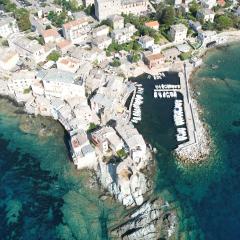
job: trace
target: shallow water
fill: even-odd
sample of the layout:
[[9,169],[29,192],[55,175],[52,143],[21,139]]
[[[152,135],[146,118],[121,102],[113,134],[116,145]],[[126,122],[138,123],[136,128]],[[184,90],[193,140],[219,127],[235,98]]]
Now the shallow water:
[[[172,101],[154,103],[152,95],[148,93],[144,100],[143,111],[143,121],[138,127],[147,141],[157,148],[158,152],[156,157],[158,166],[155,179],[155,194],[162,196],[179,209],[180,228],[179,239],[236,240],[240,237],[240,156],[239,152],[240,134],[240,44],[222,49],[211,51],[205,59],[205,65],[194,74],[192,83],[195,93],[199,94],[197,99],[204,111],[203,118],[209,126],[210,132],[214,147],[210,156],[205,163],[199,166],[182,166],[172,155],[171,150],[176,146],[175,131],[172,115]],[[3,98],[0,102],[0,172],[1,176],[0,189],[0,239],[108,239],[108,229],[121,219],[125,213],[121,206],[109,200],[105,201],[99,200],[99,193],[96,188],[91,188],[92,177],[89,173],[76,171],[68,156],[67,145],[62,127],[52,120],[40,117],[30,118],[24,114],[15,114],[16,108]],[[151,89],[152,82],[148,82],[147,88]],[[220,66],[212,70],[212,64]]]
[[[49,119],[40,117],[34,118],[30,117],[25,114],[15,114],[16,108],[6,100],[0,99],[0,172],[1,176],[0,189],[0,239],[77,239],[108,239],[108,229],[119,220],[124,212],[123,208],[111,200],[103,201],[99,199],[99,193],[95,187],[91,187],[93,179],[90,173],[77,171],[70,160],[68,155],[63,128],[54,121]],[[48,134],[43,134],[45,130]]]

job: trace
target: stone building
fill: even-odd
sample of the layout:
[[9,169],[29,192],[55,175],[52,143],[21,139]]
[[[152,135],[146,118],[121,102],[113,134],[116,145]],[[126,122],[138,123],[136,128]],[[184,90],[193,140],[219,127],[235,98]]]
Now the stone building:
[[36,79],[40,81],[42,81],[44,89],[45,95],[47,98],[54,97],[64,99],[66,99],[74,97],[84,97],[85,95],[85,88],[83,83],[81,79],[77,79],[75,74],[74,73],[52,68],[54,69],[44,70],[40,70],[37,74]]
[[217,1],[215,0],[201,0],[201,2],[200,0],[201,4],[204,8],[208,8],[211,9],[215,6],[217,6]]
[[60,40],[61,40],[61,36],[60,35],[56,29],[49,29],[42,31],[42,33],[41,34],[44,39],[44,41],[45,43],[56,42]]
[[111,15],[120,14],[121,16],[121,13],[127,14],[131,13],[137,15],[141,15],[147,12],[149,8],[149,1],[147,0],[99,0],[95,0],[95,15],[99,21],[109,18]]
[[213,24],[214,20],[215,14],[211,9],[207,9],[207,8],[205,9],[201,9],[201,10],[197,12],[197,19],[202,20],[205,22],[212,22]]
[[185,25],[181,24],[178,24],[171,26],[169,34],[172,41],[177,43],[181,43],[181,42],[185,41],[186,37],[187,37],[187,33],[188,29]]
[[112,22],[113,28],[114,30],[119,29],[125,28],[124,27],[124,18],[120,15],[113,15],[109,17],[110,21]]
[[63,25],[63,32],[64,38],[70,41],[74,44],[78,44],[83,43],[87,40],[88,36],[88,34],[91,30],[91,28],[89,24],[89,20],[87,17],[83,17],[83,18],[71,21]]
[[148,22],[147,22],[144,24],[145,26],[155,30],[158,31],[159,27],[159,25],[158,21],[150,21]]
[[7,71],[11,70],[15,68],[18,61],[19,61],[19,57],[18,53],[14,51],[9,48],[0,48],[0,69],[7,70]]
[[127,23],[125,27],[122,29],[118,29],[113,31],[111,34],[112,39],[119,44],[127,43],[128,42],[132,40],[131,38],[137,30],[134,25],[133,25],[129,23]]
[[143,47],[141,48],[148,49],[152,46],[154,45],[154,39],[151,37],[146,35],[141,37],[140,37],[138,41],[138,43]]
[[24,57],[36,62],[37,63],[44,61],[49,53],[46,49],[35,40],[31,40],[27,38],[24,34],[16,33],[12,34],[8,37],[8,39],[9,47],[14,50],[22,57]]
[[144,54],[143,58],[144,62],[149,68],[149,69],[154,68],[160,67],[164,62],[164,58],[162,54],[160,53],[153,53],[150,51],[146,51]]

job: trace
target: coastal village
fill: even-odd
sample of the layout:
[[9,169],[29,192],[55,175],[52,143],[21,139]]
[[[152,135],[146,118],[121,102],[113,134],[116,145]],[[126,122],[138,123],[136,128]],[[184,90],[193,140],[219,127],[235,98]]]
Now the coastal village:
[[[175,98],[175,103],[173,113],[173,117],[177,131],[176,140],[179,144],[175,152],[180,160],[193,163],[201,160],[208,155],[210,150],[207,130],[201,120],[197,103],[193,98],[189,81],[192,71],[202,64],[202,56],[208,48],[240,40],[240,7],[238,1],[218,0],[183,1],[139,0],[84,0],[45,0],[40,1],[30,0],[0,0],[0,95],[8,97],[23,105],[27,114],[40,115],[54,118],[60,122],[69,135],[69,143],[73,163],[80,171],[87,168],[95,171],[102,188],[107,190],[113,197],[128,208],[141,206],[130,218],[130,224],[121,226],[113,231],[116,236],[125,239],[159,239],[157,226],[162,212],[156,202],[145,202],[147,196],[152,190],[152,180],[149,173],[154,164],[154,149],[135,127],[142,120],[141,107],[144,101],[144,88],[141,83],[130,81],[130,78],[145,74],[158,82],[153,91],[153,98]],[[159,84],[168,72],[177,72],[179,84]],[[166,236],[171,238],[176,224],[174,215],[170,215],[170,219]],[[149,216],[143,221],[137,221],[136,216]],[[182,99],[178,99],[177,95],[181,93]]]

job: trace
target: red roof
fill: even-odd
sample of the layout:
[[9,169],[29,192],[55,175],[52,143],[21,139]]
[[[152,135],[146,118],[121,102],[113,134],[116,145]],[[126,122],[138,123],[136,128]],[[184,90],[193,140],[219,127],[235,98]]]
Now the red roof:
[[48,30],[44,30],[42,33],[42,36],[45,38],[50,36],[57,37],[59,36],[59,34],[56,29],[46,29]]
[[67,40],[63,40],[59,42],[58,41],[57,46],[61,49],[65,49],[63,48],[67,47],[71,46],[71,42]]
[[88,19],[86,18],[80,18],[82,19],[77,19],[64,24],[63,23],[63,28],[67,29],[71,29],[72,27],[79,26],[83,24],[84,24],[88,23]]
[[148,21],[150,22],[146,22],[145,25],[146,26],[151,28],[155,27],[159,27],[159,25],[158,21]]
[[226,4],[225,0],[217,0],[217,4],[221,6],[224,6]]

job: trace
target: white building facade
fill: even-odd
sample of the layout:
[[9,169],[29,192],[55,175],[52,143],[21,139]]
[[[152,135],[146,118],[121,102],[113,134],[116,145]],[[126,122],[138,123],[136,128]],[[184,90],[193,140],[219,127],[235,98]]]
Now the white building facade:
[[113,31],[111,34],[112,39],[119,44],[127,43],[127,42],[131,41],[131,38],[137,30],[134,25],[133,25],[129,23],[127,23],[125,27],[122,29],[118,29]]
[[28,38],[21,34],[16,33],[11,35],[8,38],[9,47],[13,49],[22,57],[24,57],[34,61],[37,63],[38,63],[45,60],[48,54],[48,52],[46,52],[44,46],[40,45],[36,40],[29,40]]
[[177,24],[175,25],[174,25],[170,27],[170,31],[169,34],[172,41],[177,43],[181,43],[185,41],[186,40],[188,28],[185,25],[181,24]]
[[133,0],[129,1],[123,0],[95,0],[95,15],[99,21],[109,18],[112,15],[118,14],[121,15],[121,13],[128,14],[132,13],[132,14],[136,15],[140,15],[144,14],[149,11],[148,10],[149,8],[149,4],[148,0]]
[[4,18],[0,18],[0,36],[5,37],[3,38],[7,38],[10,34],[19,32],[19,27],[18,29],[17,23],[15,19],[11,17],[2,17]]
[[85,88],[83,83],[80,79],[76,79],[76,78],[75,74],[68,72],[56,69],[51,69],[47,70],[43,70],[39,71],[37,75],[37,79],[42,81],[44,89],[45,95],[47,97],[55,97],[63,99],[66,99],[74,97],[85,97]]
[[88,38],[88,34],[91,30],[91,27],[89,26],[89,22],[87,17],[84,17],[80,19],[74,20],[63,25],[63,32],[64,38],[70,41],[74,44],[80,44],[85,42]]

